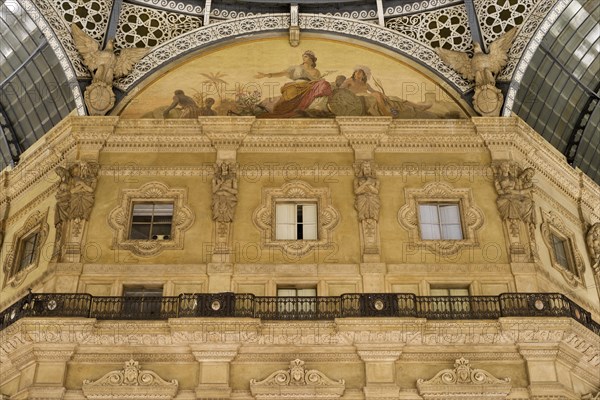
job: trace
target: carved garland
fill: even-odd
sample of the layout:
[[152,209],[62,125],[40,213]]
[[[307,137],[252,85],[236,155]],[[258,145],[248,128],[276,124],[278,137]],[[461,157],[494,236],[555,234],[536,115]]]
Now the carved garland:
[[[562,219],[552,211],[548,212],[542,211],[542,216],[543,222],[541,226],[542,237],[549,251],[550,260],[553,267],[560,272],[569,285],[577,287],[579,285],[585,287],[584,275],[585,265],[581,254],[575,245],[576,241],[574,233],[567,229]],[[568,256],[572,265],[573,271],[568,270],[558,262],[555,256],[552,240],[552,234],[561,239],[566,240]]]
[[[12,244],[5,260],[3,268],[5,278],[3,287],[9,284],[13,287],[20,285],[28,274],[37,267],[41,251],[48,236],[49,228],[47,221],[48,210],[42,212],[38,210],[29,216],[23,226],[14,234]],[[34,233],[38,233],[39,235],[33,255],[33,261],[21,270],[17,271],[21,253],[22,241]]]
[[441,370],[432,378],[428,380],[418,379],[417,386],[419,394],[426,400],[441,399],[460,399],[471,398],[497,400],[506,399],[511,389],[510,378],[498,379],[488,372],[482,369],[473,369],[469,361],[462,357],[455,361],[454,368]]
[[[262,246],[277,247],[289,254],[296,256],[302,256],[317,248],[326,248],[331,245],[333,228],[337,225],[340,219],[339,213],[331,204],[330,188],[314,188],[304,181],[292,181],[279,188],[263,188],[261,206],[253,213],[253,221],[256,227],[262,231]],[[316,202],[318,213],[318,227],[317,240],[275,240],[275,211],[277,202]]]
[[[187,205],[187,188],[173,189],[160,182],[150,182],[137,189],[123,189],[118,198],[119,206],[111,211],[108,217],[108,224],[116,231],[111,248],[128,250],[139,256],[153,256],[167,249],[183,249],[184,239],[184,233],[192,224],[194,220],[194,213]],[[132,205],[136,202],[172,202],[174,207],[171,236],[168,240],[135,240],[129,239]]]
[[250,390],[255,399],[260,400],[267,399],[271,400],[288,399],[337,399],[344,393],[345,387],[345,380],[334,381],[318,370],[307,370],[304,366],[305,362],[299,359],[292,360],[287,370],[279,370],[274,372],[263,380],[259,381],[252,379],[250,382]]
[[126,363],[124,369],[111,371],[96,381],[84,380],[82,387],[83,392],[86,399],[106,400],[111,399],[146,400],[171,400],[177,394],[178,388],[178,381],[174,379],[170,381],[166,381],[159,376],[155,372],[148,370],[141,370],[138,362],[132,359]]
[[[405,189],[406,204],[398,211],[398,221],[402,227],[408,230],[414,245],[420,248],[425,248],[436,254],[447,255],[455,254],[464,247],[479,246],[477,231],[483,225],[484,219],[482,211],[474,205],[471,190],[467,188],[454,188],[446,183],[438,182],[432,182],[419,189]],[[463,240],[425,240],[421,239],[418,213],[419,203],[434,203],[436,202],[458,202],[460,211],[463,234]]]

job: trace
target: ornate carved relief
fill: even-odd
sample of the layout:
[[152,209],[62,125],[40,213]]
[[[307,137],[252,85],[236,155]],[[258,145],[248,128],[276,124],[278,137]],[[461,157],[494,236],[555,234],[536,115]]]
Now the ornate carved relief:
[[355,164],[355,173],[356,177],[354,181],[355,207],[361,227],[361,236],[363,248],[363,254],[379,254],[379,233],[378,226],[380,206],[379,190],[380,186],[380,182],[377,178],[371,162],[369,161],[362,161]]
[[517,163],[503,161],[493,165],[495,190],[498,194],[497,205],[500,215],[505,224],[505,230],[510,246],[509,251],[512,261],[533,261],[537,256],[537,246],[535,242],[535,228],[536,222],[535,205],[532,198],[534,169],[530,168],[522,169]]
[[[548,249],[552,266],[561,273],[564,279],[572,286],[585,286],[584,276],[585,266],[582,256],[576,246],[576,242],[574,233],[567,229],[562,219],[552,211],[548,212],[542,211],[542,217],[543,221],[541,227],[542,237]],[[569,265],[564,265],[557,259],[555,245],[553,242],[553,236],[563,241],[565,247],[566,263]]]
[[[454,188],[448,184],[441,182],[432,182],[419,189],[405,189],[406,204],[398,211],[398,220],[401,226],[408,231],[413,244],[419,248],[425,248],[434,253],[445,255],[454,254],[464,247],[479,246],[477,232],[483,224],[484,220],[482,211],[474,205],[470,188]],[[463,240],[423,240],[420,234],[419,219],[418,215],[419,203],[454,202],[459,203],[463,235]]]
[[588,247],[590,258],[591,264],[597,266],[595,267],[600,268],[600,223],[595,223],[588,231],[586,237],[586,242]]
[[[281,248],[286,253],[297,256],[302,256],[317,248],[328,248],[332,242],[332,232],[340,219],[339,213],[331,204],[330,188],[314,188],[304,181],[292,181],[284,184],[281,188],[262,188],[261,206],[253,214],[253,221],[256,227],[262,231],[262,246]],[[276,202],[304,202],[315,202],[317,206],[317,240],[276,240],[275,235]]]
[[273,373],[263,380],[259,381],[252,379],[250,382],[250,390],[255,399],[260,400],[267,399],[272,400],[295,399],[335,399],[339,398],[343,395],[345,388],[345,380],[334,381],[318,370],[307,370],[304,366],[305,362],[299,359],[296,359],[290,362],[290,367],[286,370],[279,370]]
[[212,180],[212,218],[215,223],[215,235],[216,239],[214,253],[226,253],[230,251],[229,246],[232,233],[231,224],[233,222],[237,199],[238,190],[237,185],[237,174],[234,163],[223,161],[214,165],[214,176]]
[[[14,234],[12,243],[9,251],[4,261],[3,269],[5,277],[3,287],[9,284],[13,287],[16,287],[22,283],[29,272],[37,268],[41,251],[48,236],[49,228],[47,221],[48,210],[42,212],[38,210],[29,216],[22,227]],[[24,240],[37,233],[37,238],[35,241],[30,258],[31,262],[26,265],[21,265],[21,259],[24,255]]]
[[84,94],[84,99],[90,115],[103,116],[115,105],[115,96],[112,90],[113,80],[116,78],[127,75],[133,67],[146,53],[148,49],[140,48],[131,48],[123,49],[116,55],[114,51],[114,39],[109,39],[104,50],[100,50],[99,43],[82,30],[76,24],[72,24],[72,30],[73,40],[77,49],[83,58],[84,65],[89,68],[92,74],[92,83],[87,88]]
[[502,107],[503,97],[501,90],[496,87],[496,75],[507,64],[507,53],[511,46],[517,31],[515,28],[503,34],[490,44],[489,49],[489,54],[484,53],[479,43],[475,42],[473,45],[473,54],[472,59],[468,57],[467,53],[448,50],[440,47],[435,49],[441,59],[458,72],[466,79],[475,81],[475,93],[473,99],[473,104],[475,109],[480,115],[487,116],[498,116]]
[[588,248],[593,273],[598,293],[600,296],[600,223],[595,223],[588,231],[586,237],[586,241]]
[[484,399],[492,399],[496,400],[505,399],[511,390],[510,378],[498,379],[488,372],[482,369],[472,369],[469,360],[462,357],[457,359],[454,365],[454,369],[445,369],[440,371],[432,378],[428,380],[418,379],[417,384],[418,392],[424,399],[429,400],[438,399],[442,400],[471,398]]
[[169,400],[174,398],[178,390],[178,380],[166,381],[159,376],[155,372],[148,370],[141,370],[138,362],[132,359],[125,363],[124,369],[111,371],[96,381],[84,380],[82,387],[83,393],[86,399],[105,400],[111,399],[146,400]]
[[[158,182],[150,182],[137,189],[125,189],[121,191],[118,200],[119,206],[111,211],[108,217],[108,223],[115,231],[112,248],[128,250],[139,256],[153,256],[166,249],[183,249],[184,233],[192,224],[194,220],[194,213],[187,205],[187,189],[183,188],[177,189],[170,188],[165,184]],[[173,204],[173,215],[170,239],[162,240],[134,240],[129,238],[133,202],[168,202]]]

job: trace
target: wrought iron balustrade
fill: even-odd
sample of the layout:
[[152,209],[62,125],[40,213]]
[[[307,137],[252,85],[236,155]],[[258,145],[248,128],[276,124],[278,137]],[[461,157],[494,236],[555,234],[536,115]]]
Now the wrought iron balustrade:
[[259,318],[267,320],[332,320],[336,318],[379,317],[408,317],[441,320],[476,319],[497,319],[501,317],[569,317],[579,322],[600,336],[600,325],[592,319],[591,314],[564,295],[556,293],[507,293],[496,296],[417,296],[413,294],[370,293],[323,297],[279,297],[257,296],[250,294],[220,293],[208,294],[204,293],[184,294],[172,297],[114,297],[72,293],[30,293],[0,313],[0,331],[23,317],[71,317],[94,318],[100,320],[165,320],[171,318],[224,317],[245,318]]

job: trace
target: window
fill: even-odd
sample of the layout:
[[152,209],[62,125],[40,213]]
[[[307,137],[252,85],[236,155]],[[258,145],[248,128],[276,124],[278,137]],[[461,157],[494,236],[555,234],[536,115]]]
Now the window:
[[425,204],[419,204],[419,214],[421,238],[424,240],[462,240],[463,238],[460,216],[459,204],[431,203]]
[[561,274],[567,283],[573,286],[580,286],[585,287],[584,277],[585,265],[583,258],[576,245],[576,238],[574,233],[570,231],[558,214],[554,211],[548,212],[542,210],[542,219],[541,230],[543,239],[548,249],[551,265],[555,269]]
[[[430,287],[430,295],[437,297],[430,300],[427,305],[428,311],[431,312],[447,315],[451,314],[459,317],[462,313],[468,313],[471,309],[470,299],[468,298],[469,294],[469,289],[464,287]],[[459,297],[453,300],[452,297]]]
[[131,251],[136,256],[148,257],[157,255],[164,250],[180,250],[184,248],[184,233],[192,226],[195,217],[193,211],[187,204],[187,188],[172,188],[160,182],[148,182],[138,188],[120,190],[117,201],[117,205],[108,215],[108,223],[114,231],[112,248]]
[[285,297],[288,299],[281,299],[278,303],[278,311],[281,313],[295,313],[302,314],[304,313],[311,314],[316,311],[316,298],[317,292],[315,287],[307,288],[283,287],[277,287],[277,297]]
[[15,232],[6,258],[3,263],[2,267],[4,274],[3,286],[10,285],[15,288],[22,283],[30,271],[38,267],[41,251],[49,232],[49,226],[46,221],[48,212],[35,211],[27,219],[21,228]]
[[569,247],[567,239],[563,239],[559,237],[553,233],[551,233],[552,248],[554,252],[556,263],[568,270],[572,270],[572,263],[571,263],[568,255],[571,253]]
[[313,187],[304,181],[294,180],[284,184],[280,187],[272,187],[263,188],[260,206],[253,212],[252,221],[261,232],[261,248],[269,247],[280,249],[286,256],[301,257],[316,249],[330,249],[333,245],[333,231],[340,220],[340,214],[333,206],[329,187]]
[[434,254],[438,254],[443,256],[455,254],[466,247],[479,247],[478,231],[484,224],[484,214],[474,203],[470,188],[456,188],[444,182],[431,182],[420,188],[405,188],[406,204],[398,210],[398,221],[401,226],[407,229],[412,243],[417,248],[426,249]]
[[172,222],[173,218],[173,203],[133,203],[131,226],[129,239],[136,240],[165,240],[170,239],[171,235]]
[[276,203],[276,231],[275,236],[277,240],[317,240],[317,205],[308,203],[299,204],[297,203]]
[[38,249],[40,236],[40,232],[35,232],[30,234],[24,238],[19,242],[19,252],[18,261],[15,272],[13,273],[17,273],[23,270],[28,266],[34,263],[36,259],[36,253]]

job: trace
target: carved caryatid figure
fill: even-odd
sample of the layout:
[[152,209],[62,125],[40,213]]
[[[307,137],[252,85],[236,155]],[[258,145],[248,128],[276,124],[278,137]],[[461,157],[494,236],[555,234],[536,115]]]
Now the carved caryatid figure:
[[92,84],[85,90],[84,97],[88,110],[91,115],[104,115],[114,106],[115,98],[112,88],[114,79],[127,75],[132,70],[134,65],[147,53],[148,49],[144,48],[138,48],[122,49],[118,54],[115,54],[113,39],[108,40],[105,49],[101,50],[98,42],[88,35],[76,25],[72,24],[71,28],[74,42],[77,49],[82,56],[84,65],[91,71],[92,77]]
[[488,54],[484,53],[479,43],[474,42],[473,47],[473,56],[470,58],[467,53],[448,50],[440,48],[435,49],[437,53],[442,60],[466,79],[475,81],[474,108],[482,115],[490,116],[499,114],[499,110],[502,104],[503,98],[500,90],[495,87],[495,75],[507,64],[508,58],[507,54],[516,35],[517,29],[513,29],[503,34],[495,41],[490,44],[490,50]]
[[235,208],[237,203],[237,180],[236,173],[232,164],[224,161],[215,165],[215,173],[212,182],[212,214],[213,220],[220,222],[232,222],[234,217]]
[[380,203],[379,193],[380,183],[374,172],[370,161],[363,161],[357,166],[355,173],[356,177],[354,181],[355,207],[358,213],[358,217],[360,221],[372,219],[373,220],[378,221],[379,217]]
[[517,166],[506,161],[497,166],[495,173],[495,187],[499,196],[497,200],[498,209],[503,220],[520,220],[528,224],[535,224],[536,220],[533,202],[531,195],[533,184],[532,180],[535,172],[531,167],[519,172],[518,173]]
[[589,230],[586,237],[586,240],[592,264],[597,266],[600,271],[600,223],[595,223]]
[[61,223],[67,220],[88,220],[94,201],[95,197],[94,193],[97,181],[97,170],[87,162],[77,162],[69,168],[57,167],[56,172],[61,178],[56,196],[57,202],[55,217],[55,224]]

